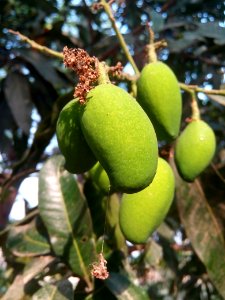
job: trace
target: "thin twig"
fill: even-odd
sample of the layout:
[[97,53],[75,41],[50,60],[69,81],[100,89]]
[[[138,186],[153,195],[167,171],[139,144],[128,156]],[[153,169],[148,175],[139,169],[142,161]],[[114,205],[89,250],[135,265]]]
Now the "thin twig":
[[39,211],[40,210],[36,209],[32,211],[26,215],[23,219],[13,223],[13,224],[8,225],[6,228],[1,231],[0,232],[0,236],[4,235],[6,233],[11,229],[16,226],[20,225],[37,215],[38,215]]
[[30,39],[26,36],[17,31],[16,31],[9,29],[8,28],[8,32],[9,32],[20,37],[21,40],[29,44],[32,48],[37,50],[43,53],[51,56],[56,57],[60,59],[63,59],[63,53],[56,51],[53,50],[45,46],[43,46],[37,43],[33,40]]
[[183,83],[179,83],[181,89],[188,92],[191,90],[194,90],[196,92],[200,92],[211,95],[220,95],[225,96],[225,89],[218,90],[214,89],[210,90],[202,88],[198,87],[200,86],[194,85],[187,85]]
[[128,60],[132,66],[136,74],[139,75],[139,73],[140,73],[136,64],[133,58],[130,53],[127,45],[125,41],[116,24],[116,22],[111,9],[110,4],[105,1],[107,0],[101,0],[100,3],[104,9],[110,20],[113,28],[119,41],[122,48]]

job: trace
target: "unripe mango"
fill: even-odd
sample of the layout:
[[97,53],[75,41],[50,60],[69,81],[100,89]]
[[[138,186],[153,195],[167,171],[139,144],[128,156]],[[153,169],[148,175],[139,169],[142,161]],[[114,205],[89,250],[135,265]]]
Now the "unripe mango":
[[122,197],[119,216],[120,226],[123,233],[126,239],[133,243],[145,243],[150,236],[157,228],[161,223],[165,217],[170,207],[174,197],[175,185],[175,180],[173,172],[169,164],[161,158],[159,158],[157,170],[156,174],[151,184],[143,190],[134,194],[124,194]]
[[156,136],[152,125],[148,117],[139,104],[124,90],[112,84],[101,84],[90,91],[86,97],[87,101],[83,108],[81,115],[81,127],[86,140],[98,160],[109,176],[110,182],[114,190],[122,192],[132,193],[140,190],[148,186],[153,179],[156,171],[158,151]]
[[187,181],[193,181],[197,176],[201,174],[211,161],[215,153],[216,145],[216,140],[214,132],[208,124],[201,120],[192,121],[192,122],[188,124],[177,140],[175,147],[175,162],[181,177]]
[[65,168],[71,173],[82,173],[90,169],[97,161],[91,150],[85,140],[82,132],[80,126],[79,115],[80,105],[78,100],[74,99],[65,105],[60,114],[57,123],[56,128],[56,132],[58,143],[59,148],[61,152],[65,158]]
[[138,80],[137,85],[137,100],[143,108],[149,117],[152,122],[158,138],[160,140],[164,140],[169,141],[177,137],[180,129],[182,105],[181,100],[181,95],[180,90],[177,79],[171,69],[167,65],[162,62],[153,62],[155,63],[150,63],[144,67]]
[[93,181],[94,184],[103,194],[108,195],[108,194],[113,191],[111,190],[109,178],[106,172],[103,168],[99,162],[97,162],[91,169],[89,172],[90,176]]

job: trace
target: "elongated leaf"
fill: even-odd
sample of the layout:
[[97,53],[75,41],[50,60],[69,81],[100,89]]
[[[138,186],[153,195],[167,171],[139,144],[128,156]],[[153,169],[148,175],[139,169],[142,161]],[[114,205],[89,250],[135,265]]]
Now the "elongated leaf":
[[29,257],[46,254],[50,252],[50,246],[48,242],[47,235],[46,233],[40,231],[37,227],[37,224],[34,220],[31,224],[15,227],[12,229],[9,235],[7,242],[8,247],[12,252],[15,255],[21,257]]
[[39,179],[39,206],[40,214],[48,231],[52,247],[56,254],[63,257],[70,265],[73,271],[78,275],[84,278],[88,284],[89,280],[88,267],[94,261],[95,251],[92,235],[92,224],[90,214],[85,200],[81,195],[76,181],[74,176],[63,169],[64,159],[60,154],[49,159],[42,168]]
[[74,299],[73,295],[73,291],[72,284],[68,281],[70,280],[65,280],[60,282],[56,285],[46,284],[33,295],[32,299],[35,300],[44,300],[42,299],[49,300],[72,300]]
[[19,55],[24,59],[33,65],[41,76],[43,76],[45,79],[53,84],[58,87],[68,87],[68,83],[60,74],[53,65],[53,60],[39,52],[32,51],[29,49],[20,49],[19,51]]
[[125,276],[118,273],[115,273],[111,272],[109,277],[106,281],[106,285],[113,294],[120,300],[149,300],[149,298],[146,291],[142,288],[135,285]]
[[174,169],[176,174],[177,192],[176,190],[177,205],[179,213],[187,235],[196,253],[207,269],[209,276],[221,295],[225,298],[225,245],[222,233],[212,210],[207,201],[199,181],[197,180],[193,183],[187,183],[182,180],[177,173],[174,166]]
[[27,80],[24,76],[17,72],[9,73],[5,81],[4,90],[5,96],[14,118],[17,124],[22,130],[22,131],[28,135],[29,133],[31,122],[31,118],[32,104],[30,91],[29,84]]

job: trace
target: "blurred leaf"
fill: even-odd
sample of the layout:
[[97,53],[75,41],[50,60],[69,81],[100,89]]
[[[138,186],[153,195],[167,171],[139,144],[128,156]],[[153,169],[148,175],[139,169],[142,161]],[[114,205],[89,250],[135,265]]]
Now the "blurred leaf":
[[22,226],[19,226],[12,228],[8,237],[7,244],[8,248],[11,250],[14,255],[21,257],[30,257],[38,255],[42,255],[46,254],[50,252],[50,245],[49,245],[46,232],[44,232],[43,228],[41,233],[41,229],[37,227],[37,222],[36,224],[35,220],[30,223]]
[[19,55],[26,61],[33,65],[38,72],[44,79],[52,84],[57,88],[62,88],[69,87],[68,83],[60,74],[53,65],[53,59],[52,59],[47,56],[46,56],[41,53],[36,51],[32,51],[31,49],[20,49],[19,51]]
[[135,285],[124,275],[122,275],[118,273],[111,272],[109,277],[105,282],[106,285],[113,294],[120,300],[149,300],[149,298],[147,292],[142,288]]
[[157,13],[157,12],[152,9],[149,10],[149,11],[151,19],[153,23],[153,24],[152,28],[155,33],[156,33],[162,30],[164,26],[165,21],[162,15],[162,14]]
[[92,224],[90,214],[85,200],[81,195],[76,181],[74,175],[70,174],[63,168],[64,162],[63,156],[57,155],[49,159],[45,164],[40,172],[39,183],[39,206],[40,214],[47,229],[53,249],[57,255],[61,256],[68,261],[73,271],[78,275],[89,281],[88,266],[94,261],[95,251],[92,235]]
[[74,298],[73,294],[73,290],[72,285],[69,280],[63,280],[56,285],[48,284],[46,284],[33,295],[32,298],[34,300],[73,300]]
[[157,266],[158,266],[163,259],[163,250],[161,246],[152,239],[151,239],[145,250],[144,254],[144,258],[145,262],[146,263],[150,266],[156,267]]
[[[3,92],[1,92],[0,95],[0,151],[3,153],[8,153],[10,150],[12,146],[12,131],[16,126],[16,124],[11,111],[8,105]],[[3,85],[4,87],[4,82]]]
[[215,101],[216,102],[224,106],[225,106],[225,96],[219,95],[209,95],[208,93],[208,97]]
[[13,72],[8,74],[5,80],[4,89],[5,97],[8,104],[10,108],[14,118],[17,124],[22,130],[22,131],[28,135],[30,130],[31,120],[32,103],[29,84],[26,78],[21,74],[17,72]]
[[215,43],[219,45],[224,45],[225,43],[225,32],[224,27],[220,26],[219,22],[209,22],[205,23],[199,23],[197,24],[198,28],[196,32],[201,36],[208,38],[213,38]]
[[190,240],[193,247],[198,256],[205,266],[208,272],[210,278],[221,295],[225,298],[225,245],[223,236],[221,230],[214,214],[206,199],[199,180],[197,179],[192,183],[188,183],[182,180],[177,173],[173,162],[173,168],[176,175],[176,195],[178,211],[187,235]]

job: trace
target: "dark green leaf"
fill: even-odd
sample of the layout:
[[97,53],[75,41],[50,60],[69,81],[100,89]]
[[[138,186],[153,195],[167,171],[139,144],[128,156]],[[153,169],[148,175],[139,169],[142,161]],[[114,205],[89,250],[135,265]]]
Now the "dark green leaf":
[[187,235],[196,253],[207,269],[209,276],[221,295],[225,298],[225,245],[222,233],[215,216],[211,208],[208,203],[198,179],[197,179],[192,183],[187,183],[182,180],[177,173],[174,166],[174,170],[176,174],[176,179],[177,189],[176,194],[178,210]]
[[21,128],[24,133],[28,135],[30,130],[32,105],[30,90],[28,81],[23,75],[17,72],[9,73],[5,81],[4,88],[5,97],[10,108],[17,125]]
[[26,225],[20,226],[15,227],[11,229],[7,242],[8,247],[12,252],[14,255],[22,257],[30,257],[38,255],[42,255],[46,254],[50,252],[50,246],[48,242],[47,235],[47,234],[42,231],[37,227],[37,223],[34,221],[31,223]]
[[149,298],[146,291],[142,288],[135,285],[124,275],[118,274],[120,273],[115,273],[111,272],[109,277],[106,281],[106,285],[113,294],[120,300],[149,300]]
[[49,159],[42,168],[39,179],[39,206],[40,214],[48,231],[52,247],[56,254],[63,257],[67,261],[68,261],[73,271],[78,275],[82,277],[89,283],[89,274],[88,270],[89,266],[93,261],[95,255],[91,217],[85,200],[81,195],[79,188],[74,176],[66,171],[63,166],[64,164],[64,159],[60,154]]
[[38,72],[45,80],[50,82],[55,86],[58,88],[63,87],[65,87],[64,88],[68,86],[68,84],[59,74],[56,70],[51,62],[53,61],[52,59],[46,56],[41,53],[33,51],[30,51],[30,49],[20,49],[19,52],[20,56],[25,60],[32,64]]
[[56,285],[46,284],[33,295],[32,299],[35,300],[72,300],[74,299],[73,295],[73,291],[72,284],[68,281],[70,280],[63,280]]

